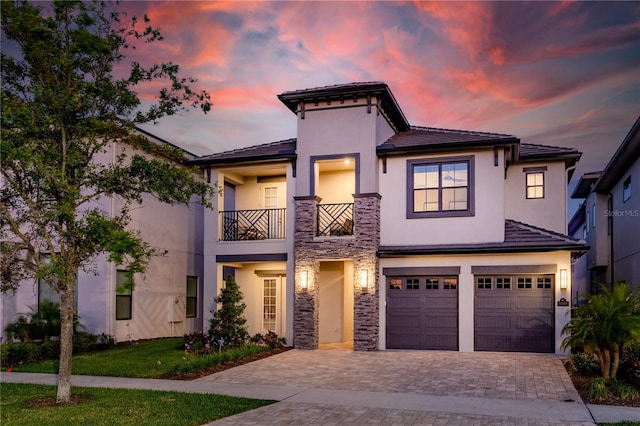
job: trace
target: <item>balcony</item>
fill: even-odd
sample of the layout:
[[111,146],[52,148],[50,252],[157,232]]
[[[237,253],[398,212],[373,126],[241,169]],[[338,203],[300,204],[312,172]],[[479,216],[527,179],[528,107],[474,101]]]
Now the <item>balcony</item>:
[[354,221],[353,219],[354,203],[342,203],[338,204],[317,204],[317,222],[316,236],[349,236],[353,235],[353,227]]
[[221,240],[226,241],[285,239],[286,208],[276,208],[274,209],[240,210],[226,211],[221,211],[220,214],[222,219]]

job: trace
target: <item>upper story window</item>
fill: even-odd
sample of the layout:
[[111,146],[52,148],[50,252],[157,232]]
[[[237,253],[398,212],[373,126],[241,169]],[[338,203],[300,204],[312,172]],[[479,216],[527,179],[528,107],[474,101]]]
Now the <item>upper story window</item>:
[[541,172],[532,172],[526,173],[526,198],[531,199],[544,198],[544,172],[540,171]]
[[455,216],[468,216],[473,215],[474,210],[473,199],[473,157],[451,157],[435,159],[411,160],[407,161],[407,218]]
[[628,201],[631,197],[632,190],[631,181],[631,176],[630,176],[624,181],[623,186],[623,202],[624,202]]

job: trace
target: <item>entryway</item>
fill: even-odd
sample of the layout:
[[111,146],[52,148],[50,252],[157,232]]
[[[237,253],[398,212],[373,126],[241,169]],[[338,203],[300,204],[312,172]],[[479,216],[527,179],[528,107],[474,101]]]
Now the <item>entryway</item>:
[[321,261],[319,279],[319,342],[322,348],[335,348],[344,349],[353,346],[354,301],[353,282],[353,261]]

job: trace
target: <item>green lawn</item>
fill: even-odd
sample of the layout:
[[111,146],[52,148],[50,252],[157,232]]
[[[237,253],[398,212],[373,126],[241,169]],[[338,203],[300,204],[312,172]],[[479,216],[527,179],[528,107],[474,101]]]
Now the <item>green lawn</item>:
[[141,390],[73,387],[71,395],[86,397],[87,401],[74,405],[43,407],[30,407],[26,402],[41,398],[56,397],[56,387],[43,385],[4,383],[0,383],[0,392],[2,396],[0,404],[0,422],[3,426],[10,425],[127,425],[137,426],[144,425],[201,425],[217,419],[270,404],[276,401],[258,400],[217,395]]
[[[268,347],[263,346],[249,345],[242,348],[230,349],[221,353],[214,353],[206,355],[190,354],[184,354],[183,338],[168,338],[137,342],[104,351],[74,355],[72,363],[72,374],[81,375],[110,376],[140,378],[158,378],[173,372],[188,373],[227,361],[239,359],[256,354],[269,351]],[[36,362],[13,368],[17,372],[58,373],[58,359]]]

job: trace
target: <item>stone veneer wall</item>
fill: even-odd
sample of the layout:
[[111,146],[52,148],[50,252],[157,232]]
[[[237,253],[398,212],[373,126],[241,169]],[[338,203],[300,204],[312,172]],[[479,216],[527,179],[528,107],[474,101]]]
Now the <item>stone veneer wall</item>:
[[[318,348],[319,336],[318,292],[319,266],[321,260],[353,259],[354,265],[354,350],[372,351],[378,349],[379,335],[379,304],[378,259],[376,254],[380,239],[380,194],[354,194],[354,235],[347,237],[315,237],[318,197],[294,197],[296,206],[295,241],[295,285],[294,314],[294,348],[313,349]],[[360,270],[366,270],[369,282],[366,289],[360,285]],[[300,284],[301,271],[308,271],[308,289],[303,289]]]

